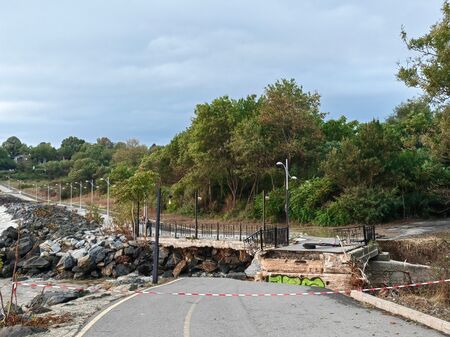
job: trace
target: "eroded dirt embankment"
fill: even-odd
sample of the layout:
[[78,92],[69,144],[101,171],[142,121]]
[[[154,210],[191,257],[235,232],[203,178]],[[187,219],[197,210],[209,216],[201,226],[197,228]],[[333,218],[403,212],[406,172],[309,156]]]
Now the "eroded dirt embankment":
[[[429,266],[430,274],[430,279],[426,281],[450,279],[450,231],[447,232],[440,232],[432,236],[380,241],[378,242],[383,251],[389,252],[392,259]],[[450,321],[450,283],[443,283],[416,288],[404,289],[396,289],[379,293],[378,296],[400,304],[445,320]]]

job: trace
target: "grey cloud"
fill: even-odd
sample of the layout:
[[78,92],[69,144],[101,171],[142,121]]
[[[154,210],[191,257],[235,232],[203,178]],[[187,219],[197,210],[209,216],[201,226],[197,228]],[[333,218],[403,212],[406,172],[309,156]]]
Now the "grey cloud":
[[238,97],[253,93],[261,94],[265,86],[282,77],[295,78],[306,90],[319,92],[322,96],[322,108],[334,117],[342,114],[362,120],[384,117],[391,113],[393,107],[418,92],[406,88],[395,80],[396,63],[409,55],[399,37],[400,27],[403,23],[412,34],[422,34],[439,18],[441,2],[416,0],[363,2],[355,0],[303,1],[142,1],[44,1],[16,1],[3,3],[0,13],[0,140],[14,134],[31,143],[47,140],[57,144],[64,138],[73,134],[92,141],[103,135],[119,140],[135,137],[146,143],[164,143],[189,124],[195,105],[225,94]]

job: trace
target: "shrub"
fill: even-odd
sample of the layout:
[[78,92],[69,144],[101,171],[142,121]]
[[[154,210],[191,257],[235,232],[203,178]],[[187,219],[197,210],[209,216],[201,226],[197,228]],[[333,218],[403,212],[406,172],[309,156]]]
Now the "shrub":
[[[285,193],[284,188],[280,188],[273,190],[268,193],[268,199],[266,202],[266,218],[270,220],[275,221],[282,219],[284,215]],[[261,193],[256,196],[253,207],[252,217],[256,219],[262,219],[263,199],[263,193]]]
[[321,206],[331,199],[336,190],[336,189],[330,179],[326,178],[313,178],[315,179],[308,180],[299,186],[291,189],[290,202],[290,212],[291,218],[301,223],[305,223],[313,221],[315,218],[317,213]]
[[388,190],[377,188],[354,187],[346,190],[334,201],[329,203],[322,209],[317,212],[314,223],[324,226],[334,226],[345,225],[355,223],[360,223],[369,224],[387,221],[396,217],[399,213],[401,209],[401,201],[396,190]]

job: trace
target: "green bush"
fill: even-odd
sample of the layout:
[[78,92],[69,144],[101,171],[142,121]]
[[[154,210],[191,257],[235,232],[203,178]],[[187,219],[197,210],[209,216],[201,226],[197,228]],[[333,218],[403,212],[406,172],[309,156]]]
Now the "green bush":
[[292,219],[302,223],[307,223],[314,220],[318,211],[322,205],[329,201],[336,192],[336,189],[332,182],[327,178],[313,178],[315,179],[308,180],[299,186],[291,189],[290,194],[290,214]]
[[314,223],[324,226],[334,226],[345,225],[355,223],[371,224],[375,223],[384,222],[397,217],[401,210],[401,199],[398,195],[396,189],[388,190],[380,188],[375,188],[355,187],[346,190],[334,201],[329,203],[323,208],[317,212]]
[[[269,200],[266,200],[266,218],[272,221],[276,221],[282,219],[284,215],[285,191],[284,188],[279,188],[269,192],[267,195]],[[263,193],[259,193],[256,197],[253,206],[252,218],[256,219],[262,219],[263,199]]]

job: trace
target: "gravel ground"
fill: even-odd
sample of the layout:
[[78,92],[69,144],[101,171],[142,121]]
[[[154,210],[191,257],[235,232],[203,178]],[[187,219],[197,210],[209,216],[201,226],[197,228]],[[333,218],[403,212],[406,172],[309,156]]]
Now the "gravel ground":
[[[69,322],[51,326],[48,332],[36,334],[32,336],[39,337],[65,337],[75,336],[82,326],[99,312],[113,302],[130,294],[127,290],[129,286],[121,286],[108,290],[104,289],[98,282],[92,282],[80,284],[75,284],[72,280],[68,282],[61,281],[51,282],[56,285],[59,284],[81,286],[85,288],[90,287],[96,290],[95,292],[69,302],[51,306],[52,311],[48,313],[38,315],[36,316],[57,315],[69,314],[71,318]],[[17,290],[17,299],[20,306],[28,304],[34,297],[42,292],[42,288],[35,288],[19,286]],[[9,279],[0,279],[0,287],[6,302],[8,301],[11,287],[11,283]],[[44,283],[42,279],[33,278],[25,281],[29,282]]]

